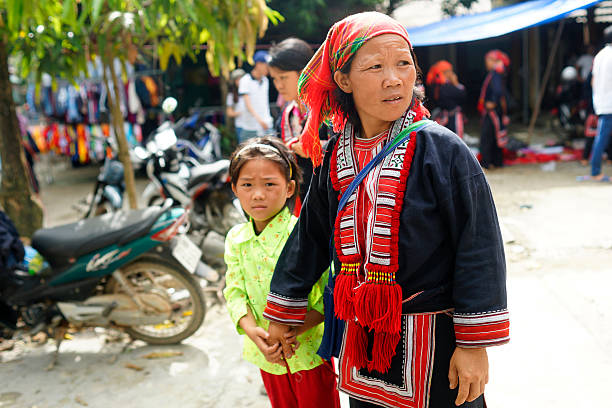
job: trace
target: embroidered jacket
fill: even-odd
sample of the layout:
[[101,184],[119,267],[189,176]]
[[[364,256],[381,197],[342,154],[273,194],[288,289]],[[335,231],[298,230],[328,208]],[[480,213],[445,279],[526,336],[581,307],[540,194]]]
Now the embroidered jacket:
[[[402,290],[402,314],[422,313],[453,309],[456,344],[465,347],[478,347],[502,344],[509,340],[509,324],[506,300],[506,277],[504,251],[495,208],[489,186],[479,164],[465,144],[451,132],[438,125],[432,125],[418,133],[413,161],[407,181],[403,208],[400,215],[399,240],[399,269],[395,278]],[[334,190],[330,176],[330,158],[337,139],[335,135],[328,144],[322,166],[314,176],[297,225],[288,240],[278,261],[272,281],[264,318],[291,325],[296,320],[302,320],[306,312],[305,301],[312,286],[326,269],[330,260],[330,240],[338,206],[338,192]],[[339,263],[334,250],[335,271],[339,270]]]
[[[251,309],[258,325],[266,330],[269,322],[262,318],[262,313],[266,305],[265,301],[275,264],[285,242],[297,220],[286,207],[272,220],[260,234],[256,235],[251,222],[238,225],[232,228],[226,238],[225,260],[227,265],[225,296],[230,317],[239,334],[244,334],[238,323],[247,313],[247,308]],[[320,324],[301,334],[298,339],[301,345],[296,351],[296,355],[287,361],[292,372],[311,369],[322,364],[322,359],[316,354],[323,332],[323,325]],[[243,358],[269,374],[281,375],[287,372],[285,367],[267,361],[253,341],[244,336]],[[304,306],[323,313],[323,289],[327,274],[323,275],[322,280],[313,287]]]

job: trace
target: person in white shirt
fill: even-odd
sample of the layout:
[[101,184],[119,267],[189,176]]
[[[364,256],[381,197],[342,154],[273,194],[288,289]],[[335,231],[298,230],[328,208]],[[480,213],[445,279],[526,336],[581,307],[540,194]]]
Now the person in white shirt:
[[598,127],[597,134],[595,139],[591,161],[591,174],[590,179],[597,181],[610,182],[611,180],[609,176],[604,174],[601,167],[603,153],[610,143],[610,135],[612,132],[612,25],[604,29],[604,40],[605,46],[595,57],[593,64],[592,78],[593,98],[593,103],[595,112],[598,116]]
[[592,69],[595,52],[595,47],[592,45],[588,45],[586,48],[586,52],[578,58],[575,64],[575,67],[578,71],[580,77],[580,81],[583,82],[586,80]]
[[237,135],[239,135],[243,128],[243,119],[246,108],[244,104],[244,98],[240,96],[238,91],[240,79],[245,75],[245,71],[241,69],[236,69],[230,73],[230,90],[228,93],[226,101],[226,118],[234,120],[234,125]]
[[241,78],[239,84],[239,95],[243,98],[246,109],[242,115],[242,129],[238,137],[238,141],[242,143],[250,138],[263,135],[271,129],[273,120],[270,113],[269,100],[269,94],[268,67],[267,63],[268,55],[267,51],[257,51],[253,57],[255,65],[252,71]]

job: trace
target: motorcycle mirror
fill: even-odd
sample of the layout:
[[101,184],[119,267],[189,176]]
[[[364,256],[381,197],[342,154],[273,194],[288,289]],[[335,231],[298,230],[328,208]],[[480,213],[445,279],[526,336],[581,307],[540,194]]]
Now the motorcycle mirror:
[[147,159],[149,155],[146,150],[142,147],[141,146],[137,146],[134,148],[134,152],[137,157],[141,160],[145,160]]
[[156,134],[154,139],[156,144],[159,149],[164,151],[173,146],[177,143],[177,138],[175,133],[172,128],[168,128]]
[[162,101],[162,109],[166,114],[170,114],[176,110],[178,103],[178,102],[175,98],[171,97],[168,97]]
[[157,152],[157,147],[156,143],[152,140],[146,144],[146,149],[149,153],[154,154]]

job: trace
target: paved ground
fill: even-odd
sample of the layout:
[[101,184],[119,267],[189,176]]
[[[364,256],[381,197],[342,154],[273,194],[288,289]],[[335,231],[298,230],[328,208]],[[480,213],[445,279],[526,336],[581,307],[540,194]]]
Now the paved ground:
[[[576,183],[575,177],[587,172],[576,163],[560,163],[553,172],[545,171],[538,165],[507,168],[488,173],[507,243],[509,305],[511,313],[511,344],[490,350],[491,380],[487,390],[488,405],[493,408],[540,407],[612,407],[608,397],[609,373],[612,368],[612,299],[610,295],[612,264],[612,185],[596,183]],[[51,341],[42,346],[19,344],[13,350],[0,353],[0,407],[95,407],[118,406],[141,407],[268,407],[266,398],[259,394],[260,380],[256,369],[240,360],[240,341],[223,309],[216,307],[209,310],[203,327],[183,345],[168,348],[150,347],[138,342],[124,353],[119,353],[125,339],[115,340],[117,333],[102,330],[82,332],[62,345],[60,363],[52,372],[44,371],[54,347]],[[69,206],[93,188],[94,168],[57,172],[55,184],[45,187],[42,196],[46,206],[46,225],[66,223],[76,216]],[[156,360],[146,360],[142,356],[154,350],[181,351],[184,355]],[[126,364],[142,367],[142,372],[127,368]],[[145,187],[141,179],[138,189]],[[609,165],[605,172],[612,173]]]

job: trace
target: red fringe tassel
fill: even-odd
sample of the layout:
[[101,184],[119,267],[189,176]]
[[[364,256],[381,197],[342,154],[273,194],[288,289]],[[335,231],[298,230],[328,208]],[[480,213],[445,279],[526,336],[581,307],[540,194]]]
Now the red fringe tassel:
[[367,357],[367,334],[365,329],[358,323],[354,321],[349,321],[347,324],[347,340],[345,346],[344,358],[348,358],[349,365],[354,367],[359,370],[359,369],[364,368],[369,365]]
[[394,282],[391,284],[384,284],[372,282],[367,282],[358,288],[354,300],[355,314],[358,320],[365,326],[369,327],[377,333],[381,332],[390,333],[398,333],[401,328],[401,313],[402,291],[400,286]]
[[395,333],[375,333],[372,352],[373,357],[371,361],[368,361],[367,366],[369,371],[377,371],[381,373],[387,373],[391,366],[391,361],[396,352],[397,345],[401,337],[400,332]]

